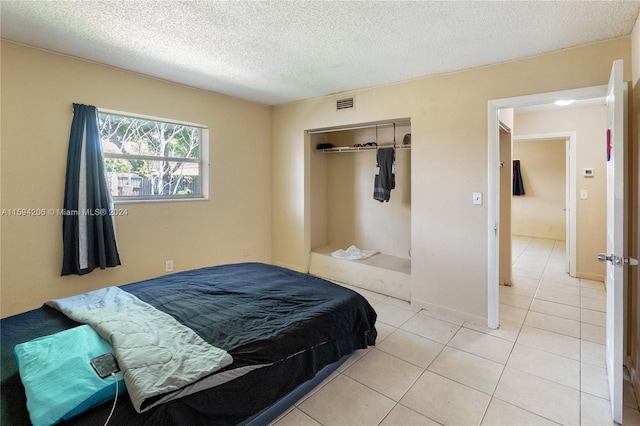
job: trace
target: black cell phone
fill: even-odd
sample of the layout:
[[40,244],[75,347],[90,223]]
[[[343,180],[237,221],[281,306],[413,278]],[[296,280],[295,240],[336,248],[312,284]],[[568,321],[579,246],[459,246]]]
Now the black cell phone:
[[120,371],[118,364],[114,356],[110,353],[106,353],[90,360],[91,365],[99,376],[99,377],[104,378],[109,376],[113,373]]

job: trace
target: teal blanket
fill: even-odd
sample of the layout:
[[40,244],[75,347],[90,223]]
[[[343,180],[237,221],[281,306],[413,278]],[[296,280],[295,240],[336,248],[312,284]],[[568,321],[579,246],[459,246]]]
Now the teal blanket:
[[116,379],[111,376],[101,380],[89,363],[92,358],[113,351],[110,345],[104,340],[88,325],[82,325],[71,329],[16,345],[14,349],[21,379],[24,385],[31,422],[35,425],[51,425],[70,418],[92,407],[114,399],[117,379],[119,394],[127,390],[121,373],[116,373]]

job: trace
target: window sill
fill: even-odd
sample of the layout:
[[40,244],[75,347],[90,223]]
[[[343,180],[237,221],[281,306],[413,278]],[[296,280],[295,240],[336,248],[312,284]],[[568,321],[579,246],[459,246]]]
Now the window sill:
[[172,198],[150,199],[113,199],[114,205],[131,204],[146,203],[180,202],[187,202],[208,201],[210,197],[193,197],[191,198]]

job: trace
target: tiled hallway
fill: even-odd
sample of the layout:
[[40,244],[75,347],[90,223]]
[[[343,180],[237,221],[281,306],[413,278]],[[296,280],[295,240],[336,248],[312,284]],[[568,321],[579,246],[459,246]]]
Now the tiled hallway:
[[[605,365],[605,296],[603,283],[571,278],[564,271],[564,241],[523,238],[514,238],[513,249],[514,287],[500,287],[500,329],[492,330],[453,318],[440,316],[412,307],[408,303],[357,288],[377,310],[379,335],[376,347],[357,352],[344,365],[278,420],[275,425],[524,425],[612,425]],[[640,415],[632,387],[625,381],[624,425],[640,425]]]

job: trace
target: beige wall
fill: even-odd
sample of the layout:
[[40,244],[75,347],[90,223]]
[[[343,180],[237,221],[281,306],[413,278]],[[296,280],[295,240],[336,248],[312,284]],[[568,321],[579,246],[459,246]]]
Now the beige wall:
[[[129,205],[129,216],[118,218],[117,225],[123,266],[80,277],[59,278],[61,257],[60,218],[1,218],[2,316],[38,306],[45,300],[108,285],[125,283],[162,274],[164,259],[173,258],[177,270],[218,263],[248,260],[272,261],[299,270],[307,270],[311,243],[309,149],[304,130],[401,117],[412,118],[412,200],[411,223],[413,300],[418,304],[439,307],[480,319],[487,317],[487,207],[471,205],[471,193],[487,191],[487,100],[605,84],[614,59],[625,58],[625,80],[631,77],[631,38],[623,38],[513,62],[354,92],[357,110],[335,112],[335,96],[297,102],[272,108],[242,101],[6,42],[2,42],[2,149],[1,160],[2,208],[61,207],[66,151],[72,102],[90,103],[100,107],[207,124],[211,129],[211,201],[203,202]],[[188,218],[178,227],[174,226],[176,218]],[[26,168],[31,179],[21,179]]]
[[252,260],[269,262],[271,258],[270,233],[271,218],[270,143],[271,107],[210,93],[116,69],[3,41],[1,50],[2,126],[1,188],[3,209],[34,208],[62,208],[67,149],[73,102],[90,104],[103,108],[205,124],[210,128],[210,201],[125,204],[129,215],[115,218],[122,266],[105,270],[97,270],[86,276],[60,277],[62,257],[61,217],[1,217],[1,315],[6,316],[37,307],[47,300],[107,286],[132,282],[164,274],[164,260],[172,259],[176,271],[217,264]]
[[487,318],[487,205],[472,205],[473,191],[487,192],[487,100],[606,84],[613,60],[621,58],[626,62],[625,77],[630,78],[630,38],[622,39],[575,48],[533,58],[339,95],[356,95],[356,111],[335,111],[336,95],[274,107],[273,113],[273,161],[272,165],[273,197],[272,225],[273,259],[275,263],[307,271],[310,246],[310,198],[309,147],[305,142],[304,130],[309,129],[381,120],[397,117],[410,117],[412,124],[412,192],[411,197],[412,301],[418,305],[456,312],[480,322]]
[[523,236],[561,240],[565,240],[566,234],[565,214],[566,200],[565,196],[566,176],[566,163],[565,159],[566,143],[564,139],[552,140],[518,141],[513,144],[513,159],[519,159],[525,192],[525,196],[513,196],[512,201],[512,234]]
[[[576,136],[576,229],[576,275],[582,278],[604,280],[605,265],[597,261],[597,254],[606,251],[606,154],[604,142],[606,133],[606,105],[598,105],[588,107],[515,115],[514,136],[575,132]],[[584,168],[593,168],[594,177],[584,177],[583,172]],[[561,143],[562,147],[557,150],[565,162],[565,145]],[[580,190],[588,190],[588,199],[580,199]],[[519,148],[519,142],[514,145],[514,150]],[[530,144],[540,143],[536,141]]]

